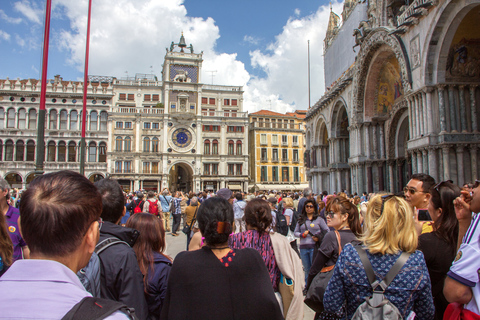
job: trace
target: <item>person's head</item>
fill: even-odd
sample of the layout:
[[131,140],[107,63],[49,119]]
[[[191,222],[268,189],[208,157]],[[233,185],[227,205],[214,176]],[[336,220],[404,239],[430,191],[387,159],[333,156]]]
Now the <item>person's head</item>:
[[39,258],[60,261],[75,272],[84,267],[88,262],[98,240],[101,225],[100,216],[102,209],[102,199],[95,186],[81,174],[70,171],[60,171],[36,177],[30,184],[28,189],[24,193],[20,204],[21,224],[22,234],[29,247],[32,258]]
[[166,248],[165,233],[162,220],[157,218],[156,216],[148,213],[139,213],[134,215],[133,215],[127,220],[126,227],[134,229],[139,231],[139,235],[133,247],[136,254],[137,260],[141,271],[144,276],[144,283],[147,279],[146,275],[150,270],[153,270],[154,262],[153,252],[159,253],[171,260],[169,257],[164,254]]
[[309,215],[313,215],[313,218],[311,219],[315,220],[318,216],[318,210],[316,201],[313,199],[307,199],[304,203],[304,205],[301,213],[300,218],[302,221],[305,221]]
[[429,202],[428,211],[434,223],[434,231],[442,238],[455,247],[457,242],[458,234],[458,221],[456,217],[454,205],[453,203],[454,199],[461,195],[461,189],[450,180],[448,181],[443,181],[431,188],[430,191],[431,196]]
[[354,199],[354,204],[356,205],[360,204],[361,200],[362,199],[358,196],[355,196]]
[[422,173],[418,173],[413,175],[407,185],[404,189],[405,199],[410,206],[419,209],[427,208],[430,197],[429,191],[435,184],[434,178],[427,174]]
[[169,193],[168,189],[164,189],[162,192],[162,195],[165,197],[169,195]]
[[283,198],[284,206],[286,208],[293,208],[294,205],[293,200],[291,197],[285,197],[287,198]]
[[270,206],[271,210],[275,210],[278,202],[277,198],[274,196],[267,198],[267,201]]
[[340,192],[336,195],[339,197],[342,197],[347,198],[347,194],[344,192]]
[[246,224],[249,229],[254,229],[261,233],[265,232],[271,225],[273,220],[271,212],[271,208],[268,203],[268,202],[260,198],[254,198],[248,202],[244,210],[245,214],[244,215]]
[[190,200],[190,205],[193,206],[197,206],[198,202],[198,198],[195,196],[193,196]]
[[103,220],[113,223],[117,224],[125,213],[125,202],[122,189],[117,181],[109,178],[105,178],[95,182],[95,186],[96,186],[101,196],[103,205],[101,216]]
[[10,185],[9,184],[5,179],[1,178],[0,179],[0,201],[6,201],[9,196],[10,189]]
[[313,192],[311,188],[305,188],[303,192],[303,196],[308,199],[309,199],[313,196],[312,195]]
[[155,196],[155,192],[153,191],[148,191],[147,196],[148,199],[153,199]]
[[350,202],[347,198],[338,196],[328,201],[326,207],[326,211],[327,225],[337,230],[347,227],[356,235],[359,236],[361,233],[361,227],[358,210],[356,206]]
[[0,213],[0,256],[5,266],[9,267],[12,263],[13,253],[13,245],[10,237],[7,230],[8,227],[5,216],[4,214]]
[[480,212],[480,180],[476,180],[473,186],[472,191],[472,199],[470,204],[472,212],[474,212],[476,213]]
[[231,204],[233,204],[233,193],[230,189],[226,188],[222,188],[217,191],[217,196],[222,198],[226,200]]
[[224,244],[228,241],[229,236],[232,231],[232,225],[234,217],[232,205],[228,201],[221,197],[211,197],[211,198],[204,200],[198,210],[197,217],[199,227],[201,234],[205,237],[205,241],[208,246],[214,246]]
[[325,202],[322,200],[322,201],[318,203],[318,212],[319,212],[325,208],[326,206]]
[[140,191],[136,193],[137,198],[140,200],[141,200],[145,197],[144,196],[143,192]]
[[242,201],[243,199],[243,194],[239,192],[238,191],[235,195],[235,199],[238,201]]
[[380,253],[381,254],[395,254],[401,251],[412,253],[416,250],[418,242],[418,236],[415,228],[412,208],[403,198],[389,194],[383,195],[376,195],[369,201],[367,211],[364,220],[364,233],[361,240],[368,248],[372,254]]

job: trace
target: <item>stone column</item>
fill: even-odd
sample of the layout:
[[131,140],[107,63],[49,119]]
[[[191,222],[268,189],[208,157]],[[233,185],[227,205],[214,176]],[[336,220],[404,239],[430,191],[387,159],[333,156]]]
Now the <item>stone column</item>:
[[365,165],[367,165],[366,170],[367,168],[367,191],[368,193],[372,193],[373,191],[373,178],[372,167],[370,162],[369,162]]
[[414,137],[414,119],[412,103],[410,97],[407,97],[406,99],[408,108],[409,120],[409,135],[410,139],[413,139]]
[[390,160],[387,162],[388,166],[389,185],[389,189],[388,191],[393,193],[395,189],[394,186],[394,168],[395,162],[394,160]]
[[424,97],[426,104],[426,116],[427,122],[426,120],[427,126],[427,134],[429,134],[429,135],[434,133],[433,119],[432,106],[432,93],[434,89],[431,87],[427,87],[424,93]]
[[413,104],[415,109],[415,113],[416,121],[415,119],[416,124],[415,133],[416,131],[415,137],[419,137],[421,132],[420,130],[421,124],[420,114],[419,110],[418,101],[415,95],[414,95],[412,99],[413,99]]
[[364,192],[366,190],[363,177],[364,176],[363,165],[361,164],[360,163],[357,167],[357,176],[358,190],[359,194]]
[[469,86],[470,102],[471,113],[472,123],[472,130],[473,132],[477,132],[478,130],[477,124],[478,118],[477,120],[476,103],[476,99],[475,92],[477,85],[471,85]]
[[459,85],[458,89],[460,106],[460,115],[461,131],[465,133],[466,131],[467,133],[467,123],[466,114],[465,95],[465,86],[463,85]]
[[451,179],[450,173],[449,160],[449,147],[447,146],[443,146],[442,148],[443,162],[443,166],[444,178],[442,179],[446,180]]
[[411,155],[410,154],[407,158],[406,162],[407,168],[407,173],[408,177],[411,177],[412,175],[412,164],[413,160]]
[[378,151],[378,142],[377,133],[377,129],[378,123],[377,125],[376,123],[372,125],[373,147],[373,157],[374,159],[378,159],[379,158]]
[[431,176],[437,181],[439,181],[438,175],[438,171],[436,153],[436,149],[432,147],[429,147],[428,150],[428,163],[429,169],[428,171],[430,176]]
[[451,132],[457,132],[456,113],[457,111],[455,97],[454,95],[455,85],[449,85],[448,88],[448,92],[450,120],[450,124]]
[[399,190],[403,190],[403,188],[406,184],[404,180],[403,171],[405,163],[406,163],[404,159],[397,159],[397,168],[398,182]]
[[459,144],[456,148],[457,166],[457,177],[458,175],[457,183],[459,186],[463,186],[465,181],[464,174],[464,146],[460,145]]
[[478,145],[471,145],[470,148],[471,166],[471,172],[472,172],[471,176],[471,180],[473,181],[479,178],[477,170],[477,159]]
[[384,175],[384,166],[383,162],[379,162],[378,166],[377,164],[378,171],[379,189],[379,191],[383,191],[385,190]]
[[424,136],[426,132],[425,127],[424,104],[423,100],[423,96],[422,92],[419,92],[416,96],[418,103],[420,118],[420,136]]
[[440,127],[441,133],[447,132],[446,131],[446,115],[445,104],[444,93],[445,85],[443,84],[439,84],[441,85],[438,85],[439,113],[440,123]]
[[417,157],[417,173],[424,173],[422,155],[422,153],[419,149],[416,153]]
[[364,124],[365,145],[365,154],[367,159],[370,159],[371,157],[370,144],[370,138],[369,129],[370,123],[367,122],[365,123]]
[[438,159],[438,169],[439,167],[438,174],[438,181],[442,181],[447,179],[445,179],[445,174],[443,168],[444,168],[443,159],[443,152],[441,148],[440,153]]
[[430,174],[430,173],[428,165],[428,156],[427,151],[426,149],[422,149],[423,169],[423,173]]
[[385,123],[383,122],[379,124],[379,145],[380,153],[379,158],[384,159],[386,158],[385,151],[385,142],[384,131],[384,127]]
[[412,166],[412,173],[415,174],[419,172],[418,169],[418,164],[417,155],[416,151],[413,151],[412,154],[412,160],[411,158]]

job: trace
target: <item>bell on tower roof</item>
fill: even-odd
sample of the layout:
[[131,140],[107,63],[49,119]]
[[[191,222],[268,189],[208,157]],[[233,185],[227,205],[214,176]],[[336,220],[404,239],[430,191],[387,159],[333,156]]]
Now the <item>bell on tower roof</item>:
[[181,37],[179,42],[178,47],[181,48],[181,52],[184,52],[184,48],[186,48],[187,47],[184,36],[183,37],[183,33],[182,31]]
[[191,45],[187,47],[185,39],[182,32],[179,43],[177,44],[176,44],[172,41],[171,46],[170,44],[170,49],[166,48],[167,50],[167,52],[174,52],[172,51],[176,48],[174,47],[178,47],[180,48],[180,52],[183,53],[185,48],[189,48],[190,49],[190,53],[192,53],[194,52],[193,47],[192,43]]

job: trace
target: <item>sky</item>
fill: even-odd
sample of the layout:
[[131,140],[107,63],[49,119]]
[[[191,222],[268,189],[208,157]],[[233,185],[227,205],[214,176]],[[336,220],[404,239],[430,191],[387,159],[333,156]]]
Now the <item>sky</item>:
[[[244,86],[244,110],[250,112],[266,109],[282,113],[308,109],[308,43],[310,39],[310,66],[311,106],[321,97],[324,91],[323,56],[323,43],[330,13],[330,4],[325,0],[245,0],[241,1],[213,0],[92,0],[92,12],[90,41],[89,74],[121,78],[139,73],[154,74],[160,79],[165,50],[173,40],[177,44],[182,31],[188,45],[192,44],[196,53],[203,51],[203,67],[201,82],[210,84]],[[2,0],[0,7],[0,79],[41,78],[45,8],[46,0]],[[52,79],[57,74],[66,80],[83,80],[88,6],[88,0],[52,0],[52,7],[48,69],[48,78]],[[343,2],[332,2],[332,10],[338,14],[342,12]]]

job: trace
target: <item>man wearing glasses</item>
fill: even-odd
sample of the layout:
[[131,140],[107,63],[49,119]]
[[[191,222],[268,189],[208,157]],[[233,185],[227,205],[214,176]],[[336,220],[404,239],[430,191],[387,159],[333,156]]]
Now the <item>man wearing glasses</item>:
[[429,191],[435,184],[434,178],[427,174],[422,173],[418,173],[413,175],[407,185],[404,189],[405,199],[410,205],[413,209],[427,209],[430,197],[431,197]]
[[462,195],[454,200],[455,209],[459,225],[459,249],[455,259],[446,277],[443,292],[446,299],[451,303],[456,302],[463,306],[467,311],[462,312],[472,312],[480,316],[480,215],[480,181],[478,180],[474,183],[472,195],[467,191],[462,191]]

